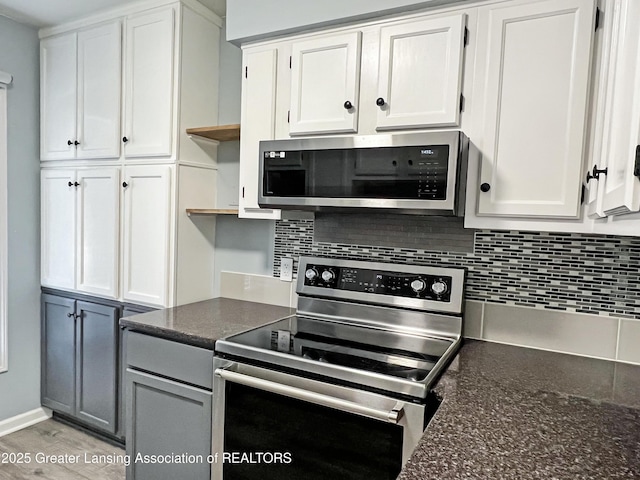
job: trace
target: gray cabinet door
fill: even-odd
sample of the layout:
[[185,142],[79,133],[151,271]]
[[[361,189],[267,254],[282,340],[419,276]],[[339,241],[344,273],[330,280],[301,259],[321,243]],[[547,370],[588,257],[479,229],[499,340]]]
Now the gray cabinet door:
[[60,412],[73,415],[75,411],[75,387],[76,365],[75,349],[76,321],[74,317],[75,307],[75,300],[46,294],[41,299],[42,328],[41,393],[41,400],[43,405]]
[[[137,371],[127,369],[127,396],[126,449],[132,460],[127,470],[127,480],[205,480],[210,478],[210,466],[207,461],[207,456],[211,454],[211,421],[212,392]],[[187,463],[144,463],[144,455],[179,455],[184,453],[201,457],[203,462]]]
[[78,318],[76,324],[76,333],[77,337],[76,346],[77,363],[76,394],[76,416],[85,422],[107,431],[115,434],[117,425],[117,407],[118,377],[117,373],[118,357],[118,308],[111,306],[107,306],[89,302],[78,301],[76,307]]

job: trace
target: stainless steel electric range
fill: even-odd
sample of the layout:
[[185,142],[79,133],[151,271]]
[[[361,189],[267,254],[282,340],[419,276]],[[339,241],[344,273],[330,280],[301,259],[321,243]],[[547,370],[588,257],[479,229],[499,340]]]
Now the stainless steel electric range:
[[404,265],[306,257],[300,257],[297,287],[298,305],[296,315],[217,341],[215,349],[213,451],[222,460],[213,465],[213,479],[329,479],[394,479],[421,437],[438,403],[429,389],[460,346],[463,318],[464,269]]

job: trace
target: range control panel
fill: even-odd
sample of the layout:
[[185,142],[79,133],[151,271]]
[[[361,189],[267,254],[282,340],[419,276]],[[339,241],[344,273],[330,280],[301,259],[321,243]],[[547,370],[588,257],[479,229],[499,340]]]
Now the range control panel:
[[444,302],[450,302],[452,286],[452,277],[444,276],[384,271],[347,267],[330,266],[319,264],[308,264],[304,274],[304,285],[331,289],[378,294],[410,298],[416,298]]

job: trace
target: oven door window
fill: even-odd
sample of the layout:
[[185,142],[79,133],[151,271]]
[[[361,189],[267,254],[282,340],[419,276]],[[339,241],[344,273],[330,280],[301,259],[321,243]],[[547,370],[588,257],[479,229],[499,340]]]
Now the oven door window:
[[224,463],[224,480],[252,479],[269,480],[360,479],[364,480],[395,479],[401,470],[403,431],[401,426],[383,422],[267,392],[227,381],[226,386],[225,431],[224,452],[254,453],[259,452],[290,452],[291,463]]

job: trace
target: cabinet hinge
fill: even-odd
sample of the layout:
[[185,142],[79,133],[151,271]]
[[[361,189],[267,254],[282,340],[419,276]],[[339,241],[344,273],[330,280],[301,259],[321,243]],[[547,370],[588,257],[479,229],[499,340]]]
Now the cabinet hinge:
[[460,107],[460,112],[462,112],[464,111],[464,107],[465,101],[464,95],[461,94],[460,97],[460,102],[459,109]]
[[248,66],[245,66],[245,78],[248,78]]
[[463,45],[466,46],[469,44],[469,30],[466,26],[464,29],[464,32]]
[[292,66],[292,56],[290,56],[289,61],[289,67],[291,70]]
[[287,123],[290,123],[290,111],[289,109],[287,116]]
[[600,8],[596,8],[595,17],[595,28],[593,29],[597,30],[600,26],[601,21],[601,17],[602,13]]

